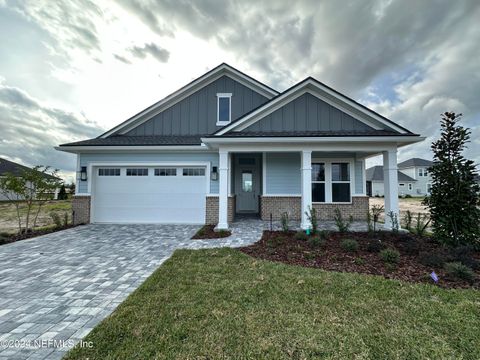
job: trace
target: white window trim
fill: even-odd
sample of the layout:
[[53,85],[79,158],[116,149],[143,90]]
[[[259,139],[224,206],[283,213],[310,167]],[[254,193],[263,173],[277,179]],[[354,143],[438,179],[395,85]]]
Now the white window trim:
[[[354,163],[354,159],[350,158],[312,158],[312,163],[325,163],[325,202],[312,202],[312,204],[351,204],[354,193],[355,195],[354,188],[355,170]],[[333,202],[332,199],[332,172],[331,174],[332,163],[349,163],[350,181],[335,181],[335,183],[350,183],[350,202]]]
[[[223,126],[227,125],[231,123],[231,101],[232,93],[218,93],[216,94],[217,98],[217,118],[216,125],[219,126]],[[227,121],[220,121],[219,118],[219,111],[220,99],[223,98],[228,98],[229,100],[229,120]]]
[[313,191],[312,194],[312,203],[317,203],[322,204],[326,202],[327,202],[327,166],[326,162],[322,161],[314,161],[312,158],[312,170],[313,168],[313,164],[323,164],[324,166],[324,179],[323,181],[313,180],[313,177],[311,181],[312,185],[312,190],[313,188],[313,184],[324,184],[325,194],[325,202],[313,202]]

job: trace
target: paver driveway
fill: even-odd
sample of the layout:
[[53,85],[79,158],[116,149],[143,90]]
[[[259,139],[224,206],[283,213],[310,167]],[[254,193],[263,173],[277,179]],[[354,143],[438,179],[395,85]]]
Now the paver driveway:
[[[69,347],[60,347],[58,340],[68,340],[67,345],[80,340],[98,323],[109,314],[163,262],[178,248],[198,248],[224,246],[241,246],[257,241],[261,236],[262,223],[250,220],[234,224],[232,237],[218,240],[189,240],[200,226],[184,225],[87,225],[28,240],[0,246],[0,358],[17,359],[29,359],[60,358]],[[38,347],[38,339],[50,341]],[[32,340],[30,350],[23,346]],[[23,341],[13,345],[12,340]]]

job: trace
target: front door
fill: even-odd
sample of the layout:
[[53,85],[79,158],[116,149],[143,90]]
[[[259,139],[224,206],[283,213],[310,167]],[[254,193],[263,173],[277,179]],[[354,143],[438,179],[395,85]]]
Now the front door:
[[259,167],[257,163],[259,159],[254,157],[250,158],[239,158],[236,164],[235,177],[236,211],[238,213],[258,213],[259,204],[260,184]]

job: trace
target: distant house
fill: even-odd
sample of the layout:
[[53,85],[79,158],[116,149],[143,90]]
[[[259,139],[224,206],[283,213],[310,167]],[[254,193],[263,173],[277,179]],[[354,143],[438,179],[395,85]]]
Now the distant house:
[[[398,195],[403,196],[407,195],[414,196],[425,196],[430,192],[431,184],[431,178],[428,169],[433,163],[432,161],[418,158],[412,158],[398,164]],[[366,169],[367,195],[372,196],[384,196],[383,167],[381,166],[375,166],[370,168]]]
[[[2,177],[9,173],[19,176],[21,175],[23,171],[31,169],[25,166],[8,160],[3,158],[0,158],[0,177]],[[0,193],[0,201],[8,201],[8,199],[4,194]],[[50,178],[55,178],[53,176],[46,174],[43,175]],[[54,199],[58,195],[58,191],[54,194]],[[57,180],[61,180],[57,178],[56,178]]]

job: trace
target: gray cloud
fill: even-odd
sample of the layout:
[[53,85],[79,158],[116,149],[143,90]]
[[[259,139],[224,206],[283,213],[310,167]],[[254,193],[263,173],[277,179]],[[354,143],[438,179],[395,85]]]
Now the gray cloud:
[[75,168],[75,158],[70,154],[56,151],[53,147],[62,143],[94,137],[103,132],[102,128],[80,115],[68,112],[63,110],[42,105],[39,101],[31,97],[23,91],[17,88],[8,86],[0,82],[0,135],[0,155],[5,156],[15,161],[20,161],[28,166],[41,165],[48,165],[66,172],[72,172]]
[[132,55],[138,58],[143,59],[148,55],[149,55],[161,62],[167,62],[169,58],[170,54],[168,50],[164,49],[153,43],[150,43],[143,46],[144,47],[134,46],[128,49]]
[[88,0],[76,1],[56,1],[29,0],[25,1],[8,1],[7,6],[17,11],[29,20],[35,22],[42,28],[47,31],[54,40],[60,44],[60,47],[54,47],[52,50],[66,57],[70,49],[75,49],[79,48],[89,53],[100,50],[100,44],[95,23],[95,19],[102,18],[103,14],[99,7],[92,1]]
[[113,54],[114,58],[126,64],[131,64],[131,61],[130,61],[126,58],[120,55],[116,54]]

